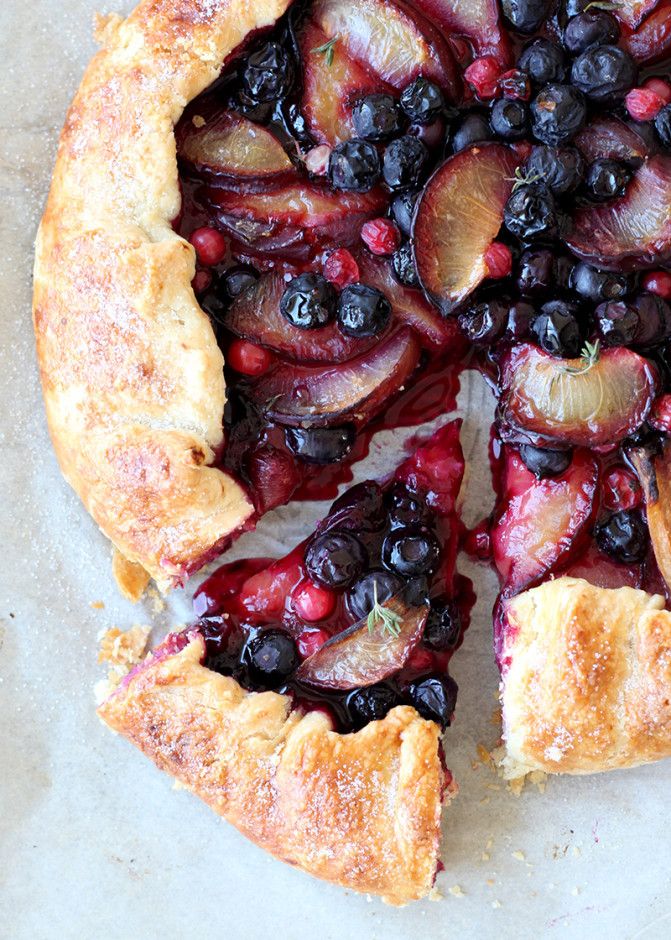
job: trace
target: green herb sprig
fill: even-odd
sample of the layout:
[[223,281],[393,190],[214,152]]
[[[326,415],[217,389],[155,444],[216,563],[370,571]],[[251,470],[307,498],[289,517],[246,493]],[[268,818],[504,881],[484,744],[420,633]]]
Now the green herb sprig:
[[600,356],[600,344],[598,338],[594,343],[586,342],[580,354],[581,363],[577,366],[562,366],[561,371],[566,374],[575,375],[585,374],[587,372],[598,363]]
[[399,614],[381,605],[378,600],[377,589],[377,583],[374,579],[373,584],[374,605],[367,617],[367,624],[369,633],[373,632],[376,626],[380,625],[383,633],[388,632],[394,639],[400,635],[402,618]]
[[332,65],[334,57],[334,47],[339,38],[337,34],[331,39],[321,45],[310,49],[311,53],[322,54],[325,56],[326,65],[329,67]]

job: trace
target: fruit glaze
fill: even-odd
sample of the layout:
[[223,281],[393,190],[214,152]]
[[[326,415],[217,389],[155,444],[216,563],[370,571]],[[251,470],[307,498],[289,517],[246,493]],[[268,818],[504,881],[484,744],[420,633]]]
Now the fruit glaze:
[[671,490],[671,89],[665,57],[671,54],[671,0],[626,0],[620,4],[570,0],[470,0],[316,0],[293,5],[272,30],[251,37],[210,88],[188,106],[176,130],[184,208],[174,227],[194,245],[198,261],[193,287],[225,353],[228,395],[222,463],[247,485],[258,515],[293,498],[332,498],[377,429],[425,422],[453,408],[461,368],[481,369],[499,400],[490,449],[498,507],[475,531],[460,531],[454,505],[464,467],[455,423],[443,427],[386,481],[359,484],[337,500],[316,533],[281,560],[253,559],[223,566],[200,587],[193,602],[210,667],[236,676],[246,687],[287,689],[301,706],[325,708],[341,731],[359,727],[404,700],[446,727],[457,695],[446,664],[462,636],[473,595],[453,566],[458,547],[496,566],[505,598],[562,571],[603,586],[631,585],[665,593],[671,580],[671,530],[663,496]]

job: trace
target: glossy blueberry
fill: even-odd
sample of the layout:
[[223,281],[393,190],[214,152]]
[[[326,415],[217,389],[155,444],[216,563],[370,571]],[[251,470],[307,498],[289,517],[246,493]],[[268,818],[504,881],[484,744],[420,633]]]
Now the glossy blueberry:
[[347,592],[346,601],[347,609],[355,620],[363,619],[373,609],[376,595],[379,603],[384,603],[400,591],[404,583],[401,578],[391,572],[382,570],[374,570],[368,572],[356,580]]
[[274,629],[267,629],[256,636],[246,645],[245,654],[252,678],[266,686],[273,687],[280,684],[289,677],[299,664],[299,658],[295,643],[291,636],[282,630]]
[[391,143],[385,150],[383,157],[382,174],[385,182],[393,190],[409,188],[416,188],[422,178],[428,157],[428,151],[424,144],[416,137],[409,135],[405,135]]
[[399,704],[400,700],[398,695],[391,687],[381,684],[356,689],[347,697],[346,705],[352,724],[355,728],[363,727],[372,721],[382,720],[393,707]]
[[557,232],[557,218],[554,199],[549,189],[541,183],[531,183],[518,187],[510,196],[504,209],[504,224],[511,233],[525,242],[541,236],[551,237]]
[[660,140],[664,147],[671,149],[671,103],[662,108],[656,117],[654,123],[655,129]]
[[586,106],[584,97],[579,90],[569,85],[561,84],[549,84],[542,89],[531,104],[532,130],[535,137],[544,144],[556,147],[569,142],[584,125],[586,117]]
[[530,303],[523,301],[518,301],[511,305],[508,314],[508,318],[504,335],[506,338],[520,341],[528,339],[531,325],[536,316],[536,310]]
[[540,314],[532,323],[531,332],[542,349],[556,357],[573,358],[579,356],[582,346],[582,336],[576,313],[577,309],[575,305],[563,300],[554,300],[542,305]]
[[349,587],[365,568],[367,563],[367,554],[363,545],[355,536],[348,532],[331,531],[317,536],[310,543],[305,554],[305,567],[310,578],[318,583],[330,588],[341,590]]
[[648,546],[648,531],[641,512],[637,510],[621,510],[612,514],[597,525],[595,532],[595,539],[600,550],[619,561],[629,564],[640,562],[645,558]]
[[437,537],[430,531],[411,528],[393,530],[385,539],[382,548],[382,557],[385,567],[404,578],[411,578],[429,574],[436,570],[440,557],[440,547]]
[[538,447],[528,444],[520,445],[519,453],[522,460],[527,469],[539,479],[549,478],[561,475],[570,465],[573,453],[569,450],[555,450]]
[[489,122],[483,115],[477,114],[468,114],[454,132],[452,139],[452,152],[456,153],[469,147],[476,143],[487,141],[492,139],[492,134]]
[[249,287],[256,283],[258,279],[258,274],[253,268],[244,266],[237,266],[224,271],[221,277],[221,282],[226,294],[231,300],[234,299]]
[[396,279],[402,284],[406,286],[414,287],[418,286],[418,278],[411,243],[406,243],[399,248],[393,255],[391,260],[392,270]]
[[289,282],[282,296],[280,303],[280,310],[283,316],[294,326],[304,329],[315,329],[326,325],[332,318],[335,311],[337,296],[333,285],[321,275],[312,273],[306,273],[298,276]]
[[430,524],[431,512],[425,501],[407,488],[402,482],[396,481],[386,493],[385,502],[392,527],[419,527]]
[[506,18],[517,32],[528,34],[535,32],[544,22],[550,14],[552,7],[552,0],[502,0],[501,7]]
[[610,159],[597,159],[588,167],[585,182],[587,188],[592,198],[600,201],[610,199],[623,194],[631,177],[631,171],[621,163]]
[[529,249],[520,256],[517,282],[517,286],[521,294],[525,296],[540,296],[551,290],[555,282],[554,272],[555,262],[555,255],[550,249]]
[[442,596],[433,599],[423,633],[423,642],[429,648],[438,651],[443,651],[455,647],[461,635],[462,629],[461,615],[458,606],[452,601]]
[[387,523],[387,516],[383,492],[378,483],[368,480],[351,487],[335,500],[331,507],[327,521],[330,528],[342,529],[356,533],[378,531]]
[[572,269],[569,281],[569,288],[585,299],[597,302],[611,300],[618,300],[627,295],[631,289],[630,279],[624,275],[598,270],[584,263],[578,263]]
[[203,295],[199,297],[199,305],[205,311],[212,322],[216,324],[225,324],[226,320],[226,315],[229,308],[229,298],[225,288],[224,279],[220,276],[215,278],[211,285]]
[[243,73],[243,83],[246,91],[252,100],[258,102],[267,102],[276,100],[286,94],[291,84],[291,71],[289,61],[285,52],[281,45],[275,42],[266,42],[248,57]]
[[385,330],[391,319],[391,305],[383,293],[375,288],[358,283],[347,287],[341,292],[338,302],[337,320],[340,330],[346,335],[357,337],[373,336],[381,333]]
[[356,438],[355,425],[344,425],[340,427],[316,428],[285,428],[285,439],[288,447],[294,454],[307,463],[323,465],[337,462],[345,458],[351,450]]
[[370,94],[356,102],[352,111],[353,122],[356,136],[365,140],[374,142],[388,140],[400,131],[400,117],[398,107],[393,97],[387,94]]
[[337,145],[332,151],[329,159],[328,170],[328,176],[334,188],[347,191],[364,192],[368,191],[379,181],[381,168],[377,149],[369,142],[354,138]]
[[611,103],[627,94],[636,85],[637,75],[637,68],[633,59],[625,50],[613,45],[602,45],[589,48],[574,61],[571,72],[571,82],[592,101],[599,103]]
[[489,345],[494,343],[502,336],[508,322],[509,305],[502,300],[493,299],[476,304],[458,316],[459,324],[462,331],[469,341],[475,345]]
[[639,332],[640,318],[637,309],[623,301],[609,301],[596,307],[594,317],[600,339],[607,346],[628,346],[634,343]]
[[572,56],[579,55],[591,46],[597,45],[616,44],[619,38],[620,31],[618,22],[612,14],[604,10],[592,9],[574,16],[568,23],[564,32],[563,41],[565,47]]
[[564,77],[566,70],[565,56],[560,46],[546,39],[541,38],[535,40],[527,45],[520,56],[518,63],[519,68],[526,72],[534,84],[541,86],[553,82],[561,81]]
[[493,132],[505,140],[518,140],[526,136],[528,120],[527,108],[523,101],[512,99],[503,98],[495,101],[490,112],[490,124]]
[[455,709],[458,691],[457,683],[450,675],[445,676],[430,676],[412,683],[408,686],[407,693],[410,702],[421,716],[429,720],[435,721],[444,728],[449,726]]
[[413,215],[415,206],[419,193],[415,191],[407,190],[395,196],[391,203],[390,210],[391,215],[401,231],[404,235],[409,236],[411,232]]
[[526,172],[528,176],[539,176],[541,181],[556,195],[564,195],[577,189],[582,181],[585,170],[585,165],[583,157],[577,149],[572,147],[553,147],[543,145],[534,147],[526,163]]
[[438,118],[445,108],[445,102],[443,94],[439,86],[423,77],[419,76],[403,90],[400,99],[400,107],[412,123],[423,125],[429,125]]
[[671,338],[671,307],[667,301],[657,295],[644,293],[637,296],[630,301],[630,305],[636,310],[639,316],[639,328],[636,334],[635,341],[637,345],[647,346],[661,344]]

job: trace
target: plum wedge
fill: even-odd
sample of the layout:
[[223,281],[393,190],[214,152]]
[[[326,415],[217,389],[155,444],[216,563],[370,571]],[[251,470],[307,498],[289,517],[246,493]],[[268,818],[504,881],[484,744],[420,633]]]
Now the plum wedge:
[[498,233],[502,223],[504,207],[512,189],[514,172],[520,158],[508,147],[498,144],[484,144],[459,152],[439,167],[427,184],[416,208],[413,229],[415,261],[419,277],[426,292],[445,315],[452,313],[465,300],[487,275],[485,252]]
[[555,441],[569,445],[597,447],[616,443],[637,429],[645,419],[656,393],[657,378],[656,369],[646,359],[629,349],[622,347],[606,350],[599,355],[598,361],[588,367],[584,359],[563,360],[553,357],[530,344],[523,344],[513,350],[503,368],[499,416],[507,439],[526,439],[538,444]]
[[667,56],[671,48],[671,0],[662,0],[640,25],[637,29],[622,38],[621,45],[641,64],[653,63]]
[[342,45],[349,56],[368,68],[387,84],[400,90],[421,74],[440,85],[450,100],[457,101],[460,84],[456,64],[450,48],[441,33],[412,8],[397,0],[317,0],[312,13],[314,20],[327,37]]
[[312,687],[335,690],[348,690],[380,682],[401,670],[420,641],[429,611],[429,603],[412,604],[400,593],[384,602],[383,616],[369,615],[333,637],[302,663],[296,673],[296,679]]
[[638,166],[648,156],[649,148],[642,136],[633,128],[614,115],[599,115],[576,135],[575,144],[589,163],[599,159],[609,159],[621,161]]
[[642,165],[629,185],[624,196],[604,206],[579,209],[574,215],[572,231],[566,240],[572,252],[583,260],[609,270],[624,271],[653,267],[671,259],[671,157],[655,156]]
[[671,593],[671,444],[667,440],[660,454],[653,457],[643,448],[636,448],[629,451],[628,456],[638,475],[644,492],[648,527],[657,566],[668,589]]
[[504,507],[492,527],[491,539],[494,561],[504,584],[504,594],[509,595],[530,586],[561,565],[565,565],[587,536],[593,519],[598,478],[597,462],[587,452],[579,451],[565,472],[557,477],[539,480],[524,465],[520,457],[514,450],[507,448],[504,457]]
[[618,19],[632,30],[636,29],[650,13],[658,7],[660,0],[624,0],[614,7],[614,14]]
[[347,419],[361,425],[386,406],[390,396],[400,390],[417,366],[420,354],[420,344],[409,329],[402,329],[377,345],[373,351],[331,368],[279,364],[249,388],[250,399],[261,407],[270,419],[286,425],[325,426]]
[[416,0],[416,6],[432,23],[436,23],[446,35],[463,35],[469,38],[478,56],[489,55],[495,56],[504,67],[511,63],[511,48],[509,39],[500,26],[499,7],[496,0]]

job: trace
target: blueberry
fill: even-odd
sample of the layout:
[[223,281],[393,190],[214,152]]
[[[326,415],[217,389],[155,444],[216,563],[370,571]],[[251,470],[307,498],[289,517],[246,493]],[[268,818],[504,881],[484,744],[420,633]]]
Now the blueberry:
[[222,285],[226,294],[231,300],[234,299],[258,281],[258,274],[253,268],[244,266],[238,266],[226,270],[222,275]]
[[384,603],[400,591],[403,586],[403,580],[393,573],[381,570],[373,570],[365,574],[354,582],[347,593],[346,600],[347,609],[356,620],[366,617],[373,608],[376,595],[379,603]]
[[479,114],[468,114],[457,128],[452,138],[452,151],[456,153],[469,147],[476,143],[487,141],[492,139],[492,134],[489,122],[485,117]]
[[584,98],[579,90],[569,85],[559,84],[549,84],[542,89],[531,104],[532,130],[535,137],[543,143],[555,147],[569,142],[584,125],[586,117],[586,107]]
[[426,719],[434,721],[444,728],[449,726],[455,709],[458,691],[457,683],[450,675],[445,676],[430,676],[411,683],[407,690],[408,698],[419,714]]
[[406,135],[391,143],[385,150],[383,158],[382,174],[385,182],[392,189],[416,188],[422,177],[428,158],[428,152],[425,146],[417,137]]
[[332,319],[337,300],[336,292],[332,284],[319,274],[306,273],[293,278],[286,287],[280,302],[280,310],[283,316],[294,326],[304,329],[314,329],[324,326]]
[[330,527],[352,531],[356,533],[378,531],[387,523],[387,517],[383,492],[379,484],[369,480],[351,487],[333,502],[327,521]]
[[397,105],[393,97],[387,94],[370,94],[356,102],[352,111],[353,122],[356,136],[365,140],[374,142],[388,140],[400,131],[400,117]]
[[658,136],[664,147],[671,149],[671,103],[663,107],[655,118],[654,125]]
[[437,119],[444,110],[445,102],[441,89],[434,83],[419,75],[411,84],[404,88],[400,98],[400,106],[410,121],[417,124],[424,125],[430,124]]
[[554,300],[542,305],[540,314],[532,323],[531,332],[542,349],[554,356],[558,357],[573,358],[579,356],[582,345],[581,331],[576,314],[576,305],[560,300]]
[[512,193],[507,202],[504,211],[504,224],[511,233],[520,239],[526,241],[542,236],[550,237],[556,234],[557,228],[557,219],[554,200],[550,191],[545,185],[538,183],[530,183],[519,187]]
[[597,159],[588,168],[585,183],[592,197],[598,200],[607,200],[619,195],[623,195],[627,184],[631,178],[631,171],[622,164],[614,160],[608,159]]
[[462,331],[469,341],[476,345],[489,345],[494,343],[502,336],[508,322],[509,307],[507,303],[495,299],[476,304],[463,313],[459,315],[459,324]]
[[407,190],[396,195],[392,201],[390,209],[392,217],[404,235],[409,236],[411,232],[413,215],[415,206],[419,193],[415,191]]
[[354,444],[356,437],[354,425],[344,425],[340,427],[316,428],[285,428],[285,439],[288,447],[293,453],[307,463],[320,465],[338,462],[346,457]]
[[383,293],[375,288],[358,283],[347,287],[342,291],[338,302],[337,319],[338,325],[342,333],[349,336],[362,337],[378,335],[385,330],[391,319],[391,305]]
[[253,678],[264,685],[272,687],[280,684],[289,677],[299,664],[299,658],[295,643],[291,636],[282,630],[274,629],[267,629],[256,636],[247,644],[245,655]]
[[564,77],[566,70],[565,57],[563,51],[557,44],[545,39],[539,38],[528,44],[523,51],[518,62],[519,68],[526,72],[534,83],[540,86],[553,82],[561,81]]
[[419,284],[412,247],[410,243],[406,243],[397,250],[392,257],[391,261],[393,274],[399,282],[406,286],[415,287]]
[[633,58],[624,50],[614,45],[603,45],[589,48],[574,61],[571,72],[572,83],[592,101],[599,103],[610,103],[623,96],[635,86],[637,78],[637,68]]
[[291,70],[287,56],[281,45],[275,42],[266,42],[248,57],[243,73],[243,82],[245,89],[253,101],[260,102],[267,102],[276,100],[286,94],[291,83]]
[[519,301],[510,306],[508,313],[508,319],[505,331],[504,337],[518,341],[528,339],[531,324],[536,315],[536,310],[531,304],[524,301]]
[[432,600],[430,609],[424,629],[423,638],[424,644],[431,649],[441,651],[454,648],[461,636],[462,626],[460,611],[456,604],[442,596]]
[[648,545],[648,531],[641,512],[637,510],[621,510],[610,515],[598,525],[595,531],[595,539],[600,550],[619,561],[629,564],[641,562],[646,556]]
[[573,56],[579,55],[591,46],[598,45],[614,44],[618,42],[620,31],[618,22],[613,15],[606,11],[596,9],[579,13],[570,20],[564,32],[563,43],[568,52]]
[[436,570],[440,557],[440,547],[437,537],[430,531],[412,528],[405,528],[392,531],[384,540],[382,548],[382,557],[385,567],[405,578],[415,577],[428,574]]
[[554,253],[548,249],[533,249],[523,252],[520,258],[517,282],[517,287],[523,296],[537,296],[546,293],[553,288],[555,281],[554,274],[555,260]]
[[225,288],[225,284],[222,276],[216,278],[208,289],[199,299],[199,305],[205,311],[212,322],[216,324],[225,324],[227,312],[229,308],[229,299]]
[[555,450],[538,447],[528,444],[520,445],[519,453],[525,467],[539,479],[549,478],[561,475],[570,465],[573,453],[569,450]]
[[377,150],[372,144],[355,138],[339,144],[333,149],[329,158],[328,175],[332,185],[337,189],[349,191],[364,192],[369,191],[380,179],[380,162]]
[[393,707],[399,704],[399,695],[390,687],[382,684],[378,684],[355,690],[347,697],[346,704],[354,728],[360,728],[372,721],[382,720]]
[[424,525],[428,525],[431,519],[431,512],[425,501],[409,490],[405,484],[397,481],[392,486],[386,495],[385,501],[387,506],[391,527],[420,527]]
[[662,298],[655,294],[643,293],[631,300],[630,305],[637,311],[639,318],[639,328],[636,334],[635,341],[637,345],[647,346],[659,344],[671,339],[671,306]]
[[318,583],[330,588],[341,590],[352,584],[365,568],[367,563],[367,553],[361,542],[353,535],[347,532],[336,532],[320,534],[310,542],[305,554],[305,567],[310,578]]
[[622,301],[610,301],[597,306],[595,313],[595,319],[600,338],[606,346],[627,346],[633,344],[639,331],[640,319],[637,309]]
[[552,0],[502,0],[502,9],[505,16],[515,30],[522,33],[529,34],[538,30],[550,14],[553,5]]
[[578,150],[572,147],[553,147],[541,145],[534,147],[526,163],[527,175],[538,175],[555,195],[563,195],[575,191],[582,181],[585,169],[584,159]]
[[526,105],[520,100],[502,98],[494,102],[490,114],[490,124],[493,132],[505,140],[518,140],[526,136],[528,119]]
[[598,270],[584,263],[579,263],[574,266],[570,277],[569,288],[584,298],[596,302],[602,301],[617,300],[627,295],[631,289],[631,284],[628,278],[624,275]]

